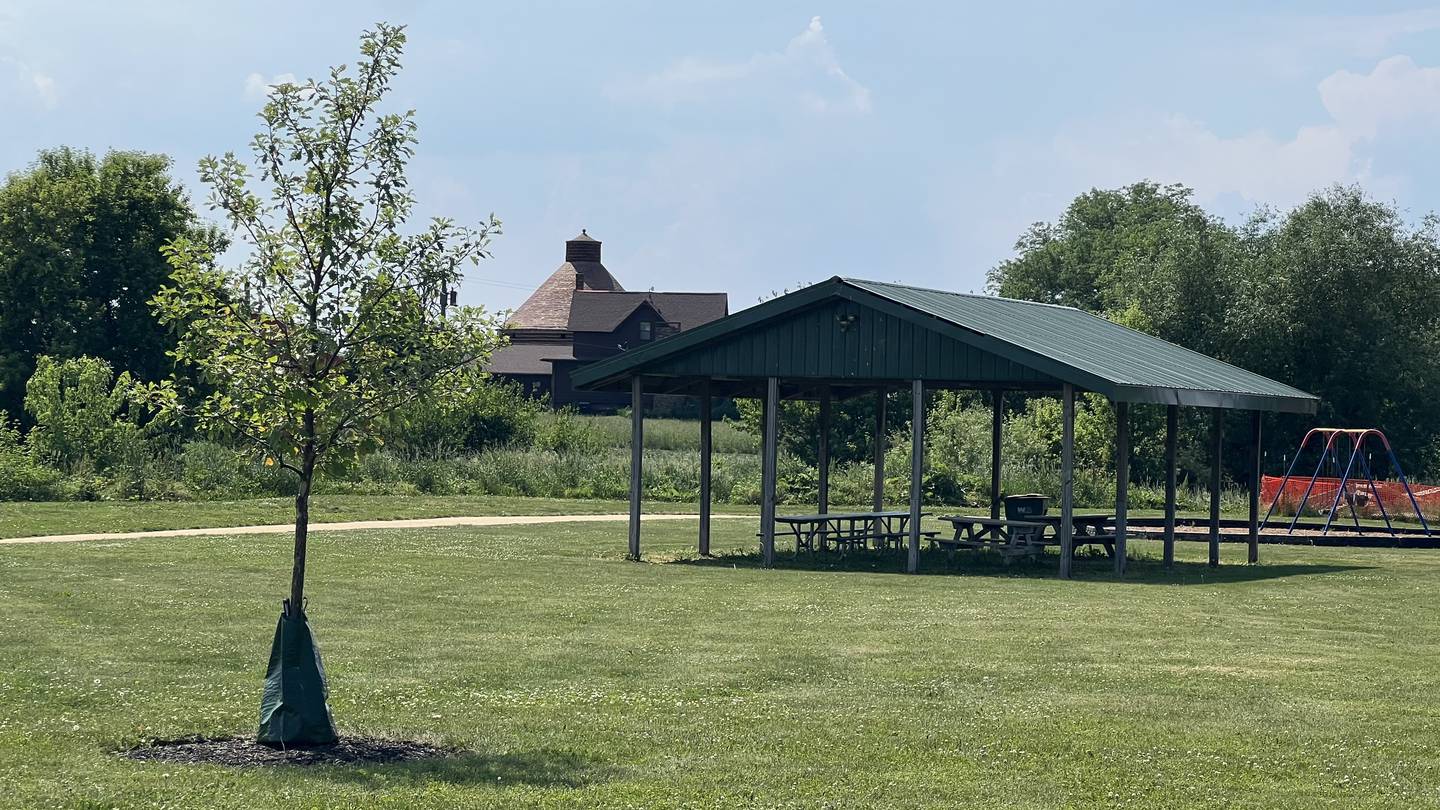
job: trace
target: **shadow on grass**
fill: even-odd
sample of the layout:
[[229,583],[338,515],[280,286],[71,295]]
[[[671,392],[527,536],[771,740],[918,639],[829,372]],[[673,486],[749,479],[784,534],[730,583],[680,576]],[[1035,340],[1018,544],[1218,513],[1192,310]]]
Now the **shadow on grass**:
[[614,769],[595,758],[572,752],[543,749],[502,754],[485,754],[473,752],[460,752],[448,757],[363,766],[340,765],[318,768],[308,772],[320,777],[357,784],[373,789],[401,785],[422,785],[429,782],[443,782],[461,785],[523,786],[561,788],[579,788],[613,778]]
[[[1373,566],[1312,563],[1257,564],[1224,563],[1217,567],[1194,561],[1177,561],[1167,570],[1160,559],[1148,556],[1132,557],[1127,564],[1126,574],[1118,578],[1113,572],[1113,560],[1098,551],[1086,550],[1075,557],[1072,567],[1072,578],[1131,584],[1184,585],[1252,581],[1366,570]],[[1046,553],[1034,558],[1013,560],[1008,566],[997,554],[986,552],[952,552],[926,549],[921,551],[918,574],[934,576],[977,576],[1031,578],[1052,578],[1057,576],[1060,559],[1057,553]],[[903,551],[801,552],[782,552],[777,549],[774,569],[827,572],[905,573],[905,555]],[[715,556],[676,559],[667,564],[721,568],[763,568],[762,555],[756,551],[723,553]]]

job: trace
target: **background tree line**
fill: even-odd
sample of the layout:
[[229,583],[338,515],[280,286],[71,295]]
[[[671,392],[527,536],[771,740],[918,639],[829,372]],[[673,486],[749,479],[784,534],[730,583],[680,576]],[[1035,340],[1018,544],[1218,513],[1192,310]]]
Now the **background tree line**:
[[[1324,400],[1319,417],[1266,417],[1267,468],[1278,471],[1306,428],[1319,424],[1382,427],[1413,474],[1440,474],[1440,238],[1434,214],[1413,221],[1354,187],[1329,187],[1287,213],[1264,208],[1233,226],[1202,209],[1185,187],[1137,184],[1080,194],[1054,222],[1034,224],[1017,241],[1015,255],[989,271],[989,291],[1006,296],[1075,306],[1316,393]],[[198,434],[182,420],[155,420],[120,392],[171,374],[175,340],[148,303],[170,275],[159,246],[181,237],[217,253],[226,247],[224,236],[198,216],[162,155],[115,151],[100,157],[63,147],[41,153],[33,165],[0,183],[0,406],[8,422],[0,497],[179,497],[211,491],[277,491],[286,485],[263,469],[241,475],[228,437]],[[508,444],[542,452],[611,443],[588,434],[582,420],[548,417],[513,393],[477,376],[463,405],[434,410],[420,404],[392,416],[381,453],[400,462],[495,451]],[[932,396],[931,433],[934,496],[977,488],[988,457],[988,403],[962,393]],[[1007,462],[1037,472],[1058,457],[1059,410],[1052,398],[1013,396],[1007,400]],[[832,453],[841,465],[867,464],[872,455],[873,399],[836,402]],[[1103,398],[1085,397],[1078,412],[1078,461],[1096,472],[1112,464],[1113,412]],[[1141,482],[1161,478],[1163,411],[1136,407],[1133,470]],[[798,468],[814,461],[815,406],[786,403],[782,436]],[[1199,482],[1207,464],[1205,413],[1188,413],[1182,428],[1181,473]],[[1227,433],[1233,477],[1239,479],[1247,434],[1238,417]],[[889,410],[888,429],[896,443],[904,441],[909,406],[897,401]],[[445,491],[444,474],[418,467],[403,477],[425,489]],[[758,408],[740,401],[740,428],[758,434]],[[607,488],[556,482],[540,490],[582,494]],[[683,499],[689,486],[656,480],[654,486]],[[354,477],[357,460],[340,461],[331,473]],[[62,360],[103,360],[65,367]],[[26,430],[42,428],[27,446]]]
[[[1317,417],[1273,416],[1266,418],[1265,447],[1273,470],[1294,450],[1305,430],[1318,425],[1383,428],[1414,472],[1433,475],[1440,470],[1440,303],[1440,241],[1434,213],[1411,225],[1395,206],[1368,198],[1358,186],[1336,186],[1318,192],[1290,212],[1260,209],[1238,226],[1230,226],[1196,205],[1187,187],[1138,183],[1121,189],[1092,191],[1076,198],[1056,222],[1035,224],[1016,242],[1017,255],[989,272],[989,290],[1003,296],[1075,306],[1314,393],[1323,400]],[[1136,475],[1158,478],[1163,417],[1158,408],[1136,409]],[[1185,462],[1196,473],[1204,457],[1205,414],[1192,412],[1186,418]],[[1232,451],[1249,443],[1238,416],[1226,432]],[[1109,419],[1108,404],[1090,398],[1085,409]],[[1228,452],[1238,475],[1245,454]]]
[[[1094,190],[1076,197],[1056,221],[1033,224],[1016,242],[1016,254],[988,272],[988,291],[1001,296],[1076,307],[1317,394],[1323,400],[1318,416],[1266,415],[1265,420],[1266,471],[1280,473],[1306,429],[1319,425],[1380,427],[1388,434],[1413,474],[1440,475],[1440,242],[1435,214],[1410,225],[1394,206],[1368,198],[1360,187],[1335,186],[1318,192],[1290,212],[1262,208],[1236,227],[1197,206],[1188,187],[1141,182],[1120,189]],[[962,392],[933,394],[930,411],[931,464],[969,477],[989,463],[989,403],[982,397]],[[1007,465],[1053,465],[1059,454],[1060,410],[1054,397],[1007,396]],[[1077,413],[1077,463],[1093,471],[1113,465],[1114,413],[1105,398],[1082,396]],[[841,463],[862,461],[872,454],[873,396],[836,403],[831,454]],[[1133,475],[1144,482],[1162,480],[1164,411],[1158,407],[1132,408]],[[1181,476],[1202,482],[1208,462],[1209,413],[1182,408]],[[789,454],[813,464],[819,411],[812,403],[785,403],[781,432]],[[1243,481],[1250,432],[1242,414],[1227,416],[1226,457],[1233,479]],[[887,412],[891,432],[908,430],[908,402],[895,401]],[[741,403],[742,425],[758,436],[761,414],[759,403]]]
[[25,387],[41,354],[61,358],[92,356],[144,380],[156,380],[172,371],[173,333],[158,322],[148,303],[171,274],[161,246],[185,236],[219,254],[227,241],[218,229],[201,221],[180,185],[169,174],[171,160],[163,155],[115,150],[98,159],[89,152],[62,147],[41,152],[30,168],[10,174],[0,186],[0,409],[13,416],[21,414]]

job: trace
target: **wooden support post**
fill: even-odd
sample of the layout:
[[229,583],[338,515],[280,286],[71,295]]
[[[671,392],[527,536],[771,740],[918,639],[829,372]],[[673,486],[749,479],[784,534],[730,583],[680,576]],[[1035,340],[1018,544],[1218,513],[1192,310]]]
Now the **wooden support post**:
[[1062,443],[1061,476],[1060,577],[1068,579],[1071,575],[1073,552],[1073,470],[1074,448],[1074,386],[1066,382],[1063,386],[1062,397]]
[[887,391],[883,387],[877,390],[875,431],[874,436],[873,465],[874,472],[873,483],[873,511],[883,511],[885,500],[885,459],[887,440]]
[[762,508],[761,513],[763,566],[773,567],[775,550],[774,546],[776,495],[776,483],[778,456],[778,430],[779,382],[777,377],[768,377],[764,407],[764,428],[762,470]]
[[995,390],[992,394],[992,441],[991,445],[992,455],[992,463],[990,487],[990,498],[991,504],[990,513],[991,519],[999,519],[1001,504],[1002,460],[1003,398],[1003,391]]
[[921,511],[923,490],[925,415],[924,398],[924,384],[922,380],[917,379],[912,382],[912,448],[909,517],[909,530],[907,564],[907,572],[912,574],[918,571]]
[[819,399],[817,460],[818,476],[818,514],[829,514],[829,487],[830,459],[829,442],[831,430],[832,410],[832,394],[829,385],[823,387]]
[[1129,403],[1119,401],[1115,404],[1116,420],[1116,480],[1114,570],[1117,575],[1124,575],[1126,564],[1128,509],[1128,498],[1130,445]]
[[1220,505],[1222,481],[1223,425],[1224,410],[1215,407],[1212,411],[1212,436],[1210,486],[1209,566],[1219,566],[1220,558]]
[[1174,405],[1167,405],[1165,444],[1165,495],[1163,549],[1163,558],[1165,567],[1172,567],[1174,563],[1176,518],[1177,482],[1178,407]]
[[631,473],[629,500],[629,558],[638,561],[640,557],[640,534],[641,502],[643,493],[642,482],[643,438],[643,407],[642,378],[637,375],[631,378],[631,426],[632,430],[631,443]]
[[1248,562],[1253,564],[1258,562],[1259,529],[1259,508],[1262,479],[1262,462],[1263,458],[1262,443],[1262,413],[1256,410],[1252,415],[1251,436],[1253,456],[1249,496],[1248,555]]
[[703,556],[710,555],[711,512],[712,500],[711,482],[712,478],[712,436],[713,402],[711,390],[712,382],[707,378],[702,385],[700,409],[700,471],[699,494],[699,526],[698,553]]

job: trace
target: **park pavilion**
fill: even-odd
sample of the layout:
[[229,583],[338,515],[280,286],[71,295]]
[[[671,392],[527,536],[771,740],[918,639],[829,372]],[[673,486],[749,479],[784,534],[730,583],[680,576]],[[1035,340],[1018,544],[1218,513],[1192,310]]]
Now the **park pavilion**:
[[[778,407],[782,398],[818,401],[823,426],[836,398],[879,396],[877,431],[884,425],[885,392],[909,390],[914,420],[906,568],[917,571],[921,538],[921,481],[924,468],[924,397],[926,390],[967,389],[988,392],[993,404],[992,435],[991,518],[1000,515],[1002,400],[1008,391],[1060,396],[1064,406],[1057,543],[1060,547],[1060,576],[1069,577],[1074,543],[1073,465],[1075,396],[1080,392],[1099,393],[1115,404],[1117,485],[1113,532],[1116,573],[1124,573],[1127,526],[1130,406],[1164,406],[1167,412],[1164,552],[1167,565],[1173,560],[1176,512],[1176,455],[1178,408],[1207,408],[1213,413],[1209,562],[1219,564],[1219,504],[1224,410],[1249,411],[1253,457],[1247,460],[1249,499],[1249,560],[1257,560],[1261,412],[1315,414],[1319,399],[1298,389],[1074,308],[1048,304],[835,277],[684,332],[579,368],[572,375],[577,387],[600,391],[630,391],[632,424],[629,553],[637,559],[641,552],[641,474],[645,395],[686,394],[702,401],[699,552],[709,554],[710,517],[711,419],[716,397],[750,397],[764,399],[763,461],[760,542],[764,564],[773,565],[775,552]],[[819,430],[819,515],[828,513],[828,428]],[[883,440],[876,440],[875,511],[883,509]]]

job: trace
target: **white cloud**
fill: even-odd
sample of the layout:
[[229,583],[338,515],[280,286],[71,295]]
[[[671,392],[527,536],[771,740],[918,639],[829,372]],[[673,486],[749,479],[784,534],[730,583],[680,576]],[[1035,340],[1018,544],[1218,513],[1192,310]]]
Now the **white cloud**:
[[1338,181],[1360,179],[1368,170],[1356,162],[1353,139],[1336,125],[1306,126],[1289,138],[1277,138],[1261,130],[1230,137],[1220,136],[1201,123],[1178,114],[1157,119],[1149,118],[1068,127],[1053,139],[1054,156],[1063,164],[1082,174],[1086,185],[1113,186],[1144,178],[1162,182],[1182,182],[1194,188],[1203,202],[1234,193],[1250,201],[1283,204],[1297,202],[1314,189]]
[[1320,83],[1319,88],[1322,102],[1338,126],[1355,137],[1372,138],[1383,128],[1417,124],[1431,128],[1440,125],[1440,68],[1419,66],[1409,56],[1399,55],[1381,60],[1369,74],[1358,74],[1343,70],[1335,72]]
[[1251,61],[1287,79],[1297,79],[1313,74],[1319,59],[1332,59],[1337,55],[1369,60],[1394,52],[1396,43],[1407,38],[1440,30],[1440,9],[1419,9],[1394,13],[1296,16],[1287,13],[1257,19],[1250,36],[1215,46],[1230,50],[1230,60]]
[[1285,24],[1293,31],[1298,31],[1300,41],[1323,47],[1339,48],[1362,57],[1374,58],[1385,52],[1395,40],[1408,36],[1440,30],[1440,9],[1417,9],[1415,10],[1373,15],[1343,15],[1314,17],[1297,23],[1292,20]]
[[58,94],[55,81],[50,75],[32,71],[30,75],[31,82],[36,92],[47,109],[54,109],[58,104]]
[[1251,203],[1286,205],[1297,203],[1313,190],[1335,182],[1363,182],[1379,193],[1393,192],[1405,182],[1399,176],[1377,176],[1372,172],[1371,141],[1384,135],[1433,134],[1440,126],[1440,67],[1420,67],[1409,56],[1392,56],[1379,61],[1369,73],[1335,71],[1316,85],[1329,119],[1297,128],[1292,135],[1276,135],[1262,129],[1232,135],[1220,134],[1202,122],[1179,114],[1074,122],[1062,128],[1048,144],[1031,144],[1027,150],[1009,152],[1010,163],[1017,168],[1023,159],[1050,165],[1049,171],[1073,184],[1111,186],[1146,178],[1162,182],[1182,182],[1194,188],[1202,203],[1233,194]]
[[296,82],[296,77],[291,73],[285,73],[277,74],[267,79],[264,75],[258,72],[253,72],[247,76],[244,85],[244,94],[247,99],[256,100],[262,100],[268,97],[270,88],[276,85]]
[[1229,134],[1184,114],[1135,114],[1068,122],[1047,139],[1003,140],[984,171],[942,170],[936,174],[932,215],[938,229],[957,235],[949,262],[956,267],[982,266],[1009,252],[1013,237],[1034,221],[1053,218],[1078,192],[1091,187],[1112,188],[1143,179],[1164,183],[1180,182],[1194,189],[1199,202],[1227,215],[1240,215],[1256,204],[1286,207],[1302,202],[1312,192],[1334,182],[1359,182],[1378,197],[1401,197],[1414,179],[1411,173],[1385,173],[1374,168],[1383,148],[1375,139],[1416,134],[1432,139],[1440,128],[1440,67],[1425,67],[1402,55],[1379,60],[1369,72],[1335,71],[1315,86],[1327,114],[1320,120],[1280,134],[1260,128]]
[[742,61],[716,61],[687,57],[656,73],[638,80],[614,85],[608,90],[613,97],[645,100],[668,104],[709,101],[721,94],[732,93],[762,97],[778,93],[789,103],[798,103],[815,112],[842,111],[867,113],[871,110],[870,90],[845,71],[826,35],[821,19],[817,16],[781,50],[756,54]]
[[[842,106],[846,104],[859,112],[870,112],[870,91],[844,71],[826,37],[820,17],[815,15],[811,20],[806,29],[789,43],[785,53],[787,58],[803,64],[807,62],[820,70],[842,90]],[[827,108],[832,102],[820,96],[810,96],[811,106],[822,110]]]
[[0,57],[0,63],[11,65],[15,69],[15,74],[22,84],[28,87],[44,108],[48,110],[57,108],[59,101],[59,94],[57,84],[53,77],[32,68],[26,63],[12,57]]

